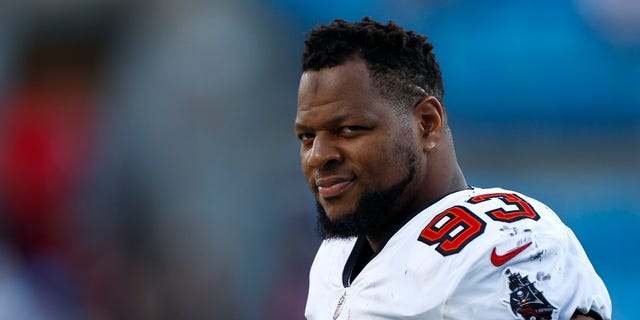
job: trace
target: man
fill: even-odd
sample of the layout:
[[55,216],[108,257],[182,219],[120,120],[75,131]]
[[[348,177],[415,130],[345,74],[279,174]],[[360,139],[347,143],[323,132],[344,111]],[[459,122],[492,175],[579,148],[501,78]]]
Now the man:
[[295,131],[301,142],[301,160],[303,172],[317,200],[319,226],[325,238],[311,267],[309,292],[306,310],[307,319],[611,319],[611,303],[605,286],[594,270],[576,237],[547,206],[522,194],[497,188],[485,189],[469,187],[457,162],[446,113],[441,103],[444,91],[439,67],[427,38],[392,23],[382,24],[366,18],[354,24],[339,20],[316,28],[308,35],[299,90]]

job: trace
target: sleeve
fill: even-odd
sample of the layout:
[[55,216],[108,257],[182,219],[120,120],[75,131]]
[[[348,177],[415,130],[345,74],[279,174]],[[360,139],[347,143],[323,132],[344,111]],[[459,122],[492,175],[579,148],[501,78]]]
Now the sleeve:
[[596,311],[604,320],[611,320],[611,301],[605,285],[595,271],[581,245],[571,230],[563,224],[554,215],[538,221],[528,220],[523,223],[497,225],[494,232],[487,232],[485,241],[478,241],[474,256],[467,256],[468,261],[461,263],[469,266],[447,302],[447,312],[454,319],[534,319],[539,320],[556,319],[569,319],[576,310],[586,313],[590,310]]

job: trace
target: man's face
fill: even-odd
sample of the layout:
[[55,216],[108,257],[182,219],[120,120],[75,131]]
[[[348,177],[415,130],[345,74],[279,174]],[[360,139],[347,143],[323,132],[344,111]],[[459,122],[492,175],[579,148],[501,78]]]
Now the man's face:
[[325,236],[350,236],[371,230],[360,230],[362,226],[347,226],[347,230],[341,230],[340,224],[353,220],[354,216],[359,216],[359,220],[370,220],[368,228],[375,228],[389,219],[393,210],[400,210],[410,196],[406,194],[416,172],[416,159],[419,149],[415,132],[412,128],[411,113],[395,111],[389,104],[379,97],[363,61],[355,60],[336,67],[306,72],[301,76],[295,131],[301,142],[300,156],[303,172],[317,200],[321,217]]

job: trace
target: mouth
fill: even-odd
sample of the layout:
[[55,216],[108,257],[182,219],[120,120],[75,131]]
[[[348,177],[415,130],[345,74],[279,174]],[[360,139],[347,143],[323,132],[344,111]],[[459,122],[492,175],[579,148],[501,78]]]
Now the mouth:
[[317,188],[319,196],[326,200],[334,199],[342,195],[347,192],[350,187],[354,184],[355,180],[354,178],[328,178],[326,179],[320,179],[316,181]]

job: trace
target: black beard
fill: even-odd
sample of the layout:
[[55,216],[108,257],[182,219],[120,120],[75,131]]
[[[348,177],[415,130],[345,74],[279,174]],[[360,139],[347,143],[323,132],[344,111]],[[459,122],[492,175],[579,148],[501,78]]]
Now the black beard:
[[404,222],[410,213],[404,208],[396,208],[398,199],[415,176],[416,170],[414,157],[410,157],[409,162],[409,171],[405,177],[398,183],[384,190],[378,190],[365,193],[360,199],[356,207],[355,212],[345,215],[342,219],[333,222],[329,220],[325,211],[319,201],[316,201],[316,207],[318,212],[317,223],[317,227],[324,239],[335,238],[347,238],[360,235],[365,235],[375,237],[383,237],[388,233],[394,230],[400,223]]

